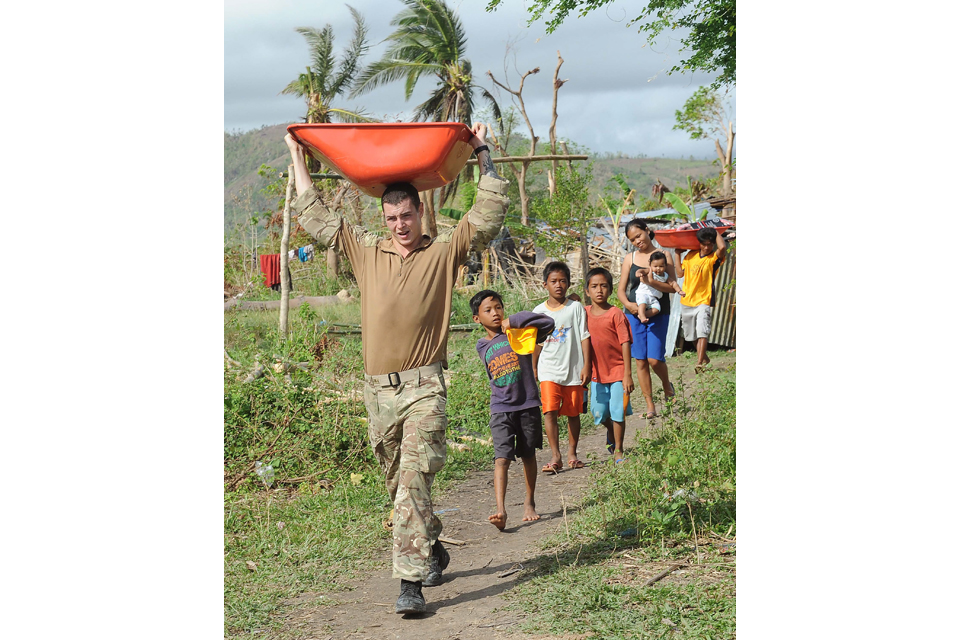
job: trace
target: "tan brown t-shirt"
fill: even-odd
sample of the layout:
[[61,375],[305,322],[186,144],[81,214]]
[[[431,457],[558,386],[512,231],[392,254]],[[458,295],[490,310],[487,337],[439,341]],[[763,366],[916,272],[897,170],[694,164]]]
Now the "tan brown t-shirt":
[[401,259],[390,237],[382,238],[359,227],[348,225],[342,217],[326,208],[316,187],[312,186],[292,203],[292,209],[299,217],[299,224],[325,246],[335,243],[350,259],[360,290],[364,370],[369,376],[407,370],[445,359],[452,303],[452,291],[459,266],[465,261],[469,252],[482,250],[499,233],[509,202],[506,196],[508,181],[485,175],[480,178],[475,204],[454,229],[442,233]]

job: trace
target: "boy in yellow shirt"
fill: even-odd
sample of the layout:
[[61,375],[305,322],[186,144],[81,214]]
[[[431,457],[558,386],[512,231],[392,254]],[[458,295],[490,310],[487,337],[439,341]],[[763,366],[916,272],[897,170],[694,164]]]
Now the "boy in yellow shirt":
[[710,360],[707,354],[707,341],[711,330],[712,308],[714,304],[713,283],[715,275],[725,259],[727,246],[723,238],[713,228],[705,228],[697,230],[697,236],[700,247],[699,252],[688,251],[681,261],[681,253],[685,250],[678,248],[674,250],[677,258],[676,278],[684,278],[683,290],[687,293],[681,300],[681,323],[685,342],[696,342],[698,360],[696,369],[699,373]]

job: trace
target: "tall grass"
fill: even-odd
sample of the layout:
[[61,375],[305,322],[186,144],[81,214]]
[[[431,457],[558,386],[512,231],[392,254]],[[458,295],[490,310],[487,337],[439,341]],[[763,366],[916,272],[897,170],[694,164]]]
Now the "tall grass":
[[[278,312],[230,311],[224,316],[224,346],[242,369],[224,369],[224,518],[225,638],[262,638],[281,633],[283,614],[301,606],[323,606],[324,594],[349,588],[389,550],[389,534],[381,525],[391,505],[367,441],[366,413],[362,401],[362,365],[360,336],[329,333],[331,323],[357,324],[360,318],[359,303],[326,306],[321,313],[306,305],[290,310],[288,340],[279,339]],[[735,535],[735,382],[732,370],[702,374],[651,434],[627,452],[627,464],[604,466],[591,489],[561,532],[544,540],[543,554],[507,598],[527,615],[527,627],[556,634],[591,632],[603,638],[658,637],[732,638],[734,629],[733,578],[729,570],[712,581],[662,582],[648,588],[617,560],[626,551],[647,562],[682,559],[697,567],[713,561],[707,539]],[[489,437],[489,383],[474,346],[484,330],[451,332],[448,348],[448,439],[464,435]],[[448,449],[448,463],[437,477],[436,491],[442,492],[472,469],[489,468],[493,448],[471,441],[469,450]],[[531,308],[544,299],[541,290],[493,284],[504,297],[507,313]],[[314,363],[309,371],[293,370],[288,381],[268,365],[264,376],[249,383],[242,379],[258,363],[269,365],[276,361]],[[473,322],[468,300],[479,286],[454,294],[452,325]],[[277,478],[269,490],[253,471],[256,460],[273,466]]]
[[[576,508],[578,514],[556,533],[542,541],[543,554],[520,586],[506,594],[512,607],[527,613],[524,629],[552,634],[581,633],[604,638],[732,638],[735,634],[735,564],[719,554],[720,542],[736,535],[735,414],[735,366],[722,373],[713,371],[697,376],[691,392],[681,395],[661,422],[627,454],[627,462],[617,466],[611,461],[597,473],[595,485]],[[687,564],[692,577],[645,586],[646,580],[666,566],[668,561]]]
[[[333,322],[359,323],[358,303],[325,307],[322,316],[306,304],[290,312],[288,340],[280,341],[277,312],[230,312],[225,315],[224,338],[228,354],[242,365],[241,370],[224,369],[224,425],[225,637],[263,637],[261,633],[279,630],[282,621],[276,614],[291,607],[290,599],[303,594],[312,604],[323,603],[319,595],[347,588],[389,548],[389,534],[381,525],[392,506],[367,440],[366,412],[362,402],[362,364],[360,335],[335,335],[327,331]],[[475,349],[478,332],[452,332],[448,350],[448,436],[452,441],[464,434],[489,438],[489,386]],[[435,492],[441,492],[469,471],[489,465],[493,448],[471,440],[464,451],[449,447],[447,463],[436,479]],[[242,382],[255,363],[271,364],[276,356],[281,361],[315,363],[310,371],[293,370],[290,381],[268,366],[264,376],[251,382]],[[277,483],[269,490],[253,470],[256,461],[273,467]],[[326,339],[326,347],[319,362],[313,347]]]

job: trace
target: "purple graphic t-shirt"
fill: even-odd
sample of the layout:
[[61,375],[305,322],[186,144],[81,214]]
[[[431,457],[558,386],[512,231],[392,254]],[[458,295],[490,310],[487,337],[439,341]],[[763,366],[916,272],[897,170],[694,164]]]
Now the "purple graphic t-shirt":
[[[516,353],[510,343],[506,334],[501,333],[491,338],[485,338],[478,341],[477,351],[486,368],[490,380],[491,394],[490,413],[503,413],[541,406],[537,383],[533,374],[532,355],[523,355]],[[527,311],[522,311],[509,317],[510,325],[515,328],[534,327],[537,331],[537,342],[541,343],[554,329],[554,320],[548,316]]]

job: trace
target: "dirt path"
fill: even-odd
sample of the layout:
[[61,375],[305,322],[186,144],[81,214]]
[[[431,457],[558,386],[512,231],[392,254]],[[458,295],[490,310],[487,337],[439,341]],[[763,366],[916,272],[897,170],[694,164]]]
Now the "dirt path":
[[[538,541],[564,525],[564,505],[568,515],[584,490],[591,486],[590,477],[594,470],[612,460],[605,448],[605,430],[588,423],[582,431],[579,456],[587,465],[585,469],[573,470],[565,467],[558,475],[539,473],[536,491],[537,509],[542,518],[535,522],[522,522],[524,491],[522,468],[519,462],[510,466],[507,494],[508,524],[501,533],[486,520],[495,510],[492,469],[471,473],[465,481],[435,499],[435,511],[451,510],[441,514],[444,525],[443,537],[464,541],[463,545],[445,544],[452,558],[441,586],[423,589],[428,612],[421,616],[403,616],[395,614],[394,607],[399,591],[399,580],[391,577],[389,549],[383,553],[382,569],[357,584],[355,590],[327,595],[318,601],[315,596],[304,596],[318,603],[316,607],[301,609],[290,622],[300,637],[316,640],[364,639],[439,640],[488,640],[509,635],[521,617],[512,611],[495,611],[506,603],[501,594],[512,587],[523,572],[497,577],[539,556]],[[644,404],[638,392],[632,402],[637,415],[627,417],[625,447],[633,447],[639,432],[646,433],[647,421],[640,416]],[[682,370],[685,382],[693,378],[693,361],[671,361],[671,375],[679,392],[681,384],[675,374]],[[549,460],[549,449],[544,441],[545,449],[537,453],[540,466]],[[566,440],[561,440],[561,450],[565,452]],[[589,415],[581,417],[587,424]]]
[[[524,493],[522,468],[519,462],[510,466],[507,494],[508,523],[501,533],[486,520],[495,510],[492,469],[471,474],[458,486],[435,499],[435,511],[450,510],[440,515],[444,525],[443,537],[464,541],[463,545],[445,544],[452,557],[441,586],[423,589],[428,612],[421,616],[401,616],[393,612],[399,590],[399,581],[391,577],[389,551],[383,555],[383,569],[356,585],[356,590],[331,594],[323,598],[324,606],[302,610],[293,622],[303,637],[319,640],[351,638],[433,640],[489,640],[518,622],[518,616],[494,611],[506,603],[500,595],[513,586],[520,573],[497,577],[541,554],[536,545],[540,539],[563,526],[564,504],[570,510],[589,483],[591,472],[612,457],[605,451],[605,430],[588,425],[582,434],[578,455],[588,466],[578,470],[565,469],[556,475],[539,473],[536,494],[539,522],[522,522]],[[646,420],[632,415],[627,421],[626,447],[633,444],[638,428],[643,428]],[[549,460],[549,448],[538,453],[540,465]],[[565,451],[565,439],[560,446]]]

